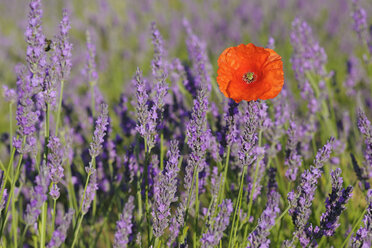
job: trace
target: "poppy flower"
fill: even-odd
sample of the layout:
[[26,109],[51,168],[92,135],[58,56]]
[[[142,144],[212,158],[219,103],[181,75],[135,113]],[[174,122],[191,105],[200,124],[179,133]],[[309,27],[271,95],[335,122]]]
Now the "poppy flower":
[[223,51],[218,60],[217,81],[220,89],[225,96],[234,100],[238,103],[242,100],[250,101],[260,99],[264,100],[274,98],[278,95],[282,88],[284,83],[284,79],[283,64],[280,56],[274,51],[268,48],[256,47],[254,44],[250,43],[246,45],[241,44],[236,47],[229,47]]

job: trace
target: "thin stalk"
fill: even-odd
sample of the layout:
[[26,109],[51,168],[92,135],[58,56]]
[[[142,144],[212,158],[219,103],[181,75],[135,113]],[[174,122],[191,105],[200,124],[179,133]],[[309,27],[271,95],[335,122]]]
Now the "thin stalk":
[[78,235],[81,225],[84,215],[85,214],[79,213],[80,216],[77,223],[76,227],[74,231],[74,237],[73,242],[71,246],[71,248],[74,248],[75,245],[77,240]]
[[53,199],[53,205],[52,220],[52,224],[51,233],[53,233],[55,229],[55,224],[56,208],[56,199]]
[[[238,198],[236,202],[235,207],[233,218],[233,222],[232,222],[230,234],[229,238],[229,242],[228,246],[229,248],[234,246],[234,241],[236,233],[235,223],[237,215],[237,212],[239,215],[240,209],[241,201],[243,190],[243,185],[245,173],[246,167],[245,165],[243,168],[241,177],[240,182]],[[234,233],[234,237],[233,235]]]
[[12,106],[13,104],[11,101],[9,104],[9,129],[10,145],[10,150],[12,150],[13,146],[13,110]]
[[96,114],[95,111],[95,101],[94,86],[95,86],[94,82],[90,82],[91,98],[91,102],[92,114],[93,118],[94,118]]
[[198,173],[199,175],[198,171],[196,177],[195,195],[195,214],[194,229],[193,240],[194,238],[193,247],[196,248],[197,246],[197,239],[198,227],[199,209],[199,178]]
[[361,221],[363,220],[364,216],[367,211],[368,205],[364,210],[360,216],[358,220],[353,227],[351,232],[348,234],[347,238],[346,238],[341,246],[341,248],[345,247],[347,244],[352,234],[355,233],[356,229],[360,226]]
[[57,113],[56,123],[55,136],[58,136],[59,125],[60,123],[62,102],[63,94],[64,84],[64,80],[61,81],[60,92],[59,100],[58,104]]
[[[2,237],[3,230],[7,220],[7,216],[9,205],[14,199],[13,195],[14,193],[15,184],[18,179],[20,173],[20,169],[22,162],[23,157],[23,153],[21,153],[19,157],[19,158],[16,170],[15,177],[13,177],[13,178],[9,195],[7,201],[6,207],[4,213],[4,220],[1,224],[0,233],[0,237]],[[24,146],[26,138],[24,136],[22,143],[22,147]],[[9,166],[12,166],[9,163],[8,168],[9,170]],[[11,158],[11,161],[13,161],[13,158]],[[14,154],[11,156],[14,157]],[[2,188],[4,189],[5,187]],[[3,189],[2,191],[3,194]]]
[[12,219],[12,223],[13,241],[14,247],[17,247],[18,245],[18,229],[17,231],[18,225],[18,216],[17,211],[15,207],[15,200],[13,200],[11,205]]
[[223,175],[223,179],[222,183],[220,187],[221,187],[221,194],[219,195],[218,204],[221,204],[222,200],[224,197],[225,190],[226,184],[227,174],[228,170],[228,166],[230,154],[231,148],[229,144],[227,147],[227,152],[225,164]]
[[45,248],[46,235],[46,231],[47,213],[47,202],[44,202],[42,206],[41,220],[40,231],[40,248]]
[[[248,213],[246,218],[245,218],[249,223],[249,219],[251,215],[251,213],[253,202],[253,195],[255,191],[256,187],[256,182],[258,177],[258,173],[260,165],[259,166],[261,159],[257,159],[256,163],[256,167],[254,177],[252,188],[249,194]],[[261,146],[262,134],[262,130],[260,130],[259,133],[258,142],[258,146]],[[247,224],[245,229],[244,236],[244,240],[246,240],[246,236],[248,232],[248,227],[249,225]]]
[[25,243],[24,242],[25,237],[29,226],[27,225],[26,225],[22,233],[20,243],[21,244]]
[[[40,238],[41,236],[40,243],[40,248],[44,248],[45,247],[46,235],[47,215],[48,203],[46,200],[43,204],[42,209],[41,223],[40,230]],[[50,126],[50,106],[48,102],[47,105],[46,109],[45,128],[45,142],[44,147],[45,145],[45,151],[44,158],[47,163],[48,160],[48,154],[49,150],[48,145],[49,141],[50,131],[49,124]]]
[[164,165],[164,138],[163,131],[161,131],[160,140],[160,170],[163,171]]

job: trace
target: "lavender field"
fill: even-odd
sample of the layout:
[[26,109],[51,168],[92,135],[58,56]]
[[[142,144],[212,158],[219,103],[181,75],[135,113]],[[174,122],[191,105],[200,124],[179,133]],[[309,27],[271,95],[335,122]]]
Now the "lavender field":
[[372,248],[372,2],[368,0],[139,0],[0,0],[0,193],[0,247],[135,247],[230,248],[303,247]]

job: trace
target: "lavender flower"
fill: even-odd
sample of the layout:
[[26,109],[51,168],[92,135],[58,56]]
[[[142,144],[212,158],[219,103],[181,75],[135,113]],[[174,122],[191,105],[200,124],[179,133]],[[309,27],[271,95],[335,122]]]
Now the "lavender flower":
[[341,169],[337,168],[338,169],[331,171],[332,192],[326,200],[326,212],[321,215],[320,222],[320,232],[316,236],[316,238],[320,238],[322,235],[330,237],[334,235],[335,231],[340,224],[338,222],[340,214],[346,209],[346,205],[352,194],[353,187],[349,186],[345,189],[342,188],[343,179],[340,177],[341,173]]
[[286,145],[287,151],[287,155],[285,161],[285,165],[289,167],[286,172],[286,177],[291,181],[295,181],[297,176],[298,169],[302,166],[302,161],[301,156],[297,153],[298,139],[298,131],[296,123],[294,121],[290,121],[289,124],[290,125],[287,134],[288,134],[287,147]]
[[12,103],[15,103],[17,100],[17,95],[15,90],[13,89],[8,88],[6,85],[3,85],[3,93],[5,101]]
[[130,196],[127,203],[125,204],[123,212],[120,216],[120,218],[117,222],[116,230],[115,235],[114,248],[126,248],[129,242],[129,237],[132,233],[132,216],[134,208],[134,197]]
[[195,86],[196,88],[205,87],[210,91],[211,89],[210,79],[209,72],[211,67],[208,60],[206,49],[206,44],[200,41],[199,39],[193,32],[188,21],[184,18],[183,23],[186,30],[187,36],[186,44],[187,46],[189,57],[192,62],[193,66],[193,73]]
[[176,191],[177,193],[177,177],[179,169],[178,164],[179,157],[178,142],[174,140],[175,141],[171,141],[170,148],[168,155],[169,159],[165,167],[164,171],[159,174],[156,179],[154,189],[154,205],[152,213],[153,219],[153,227],[155,237],[160,237],[163,233],[168,224],[170,213],[170,206],[172,202],[176,202],[177,200]]
[[95,85],[98,79],[98,75],[96,69],[95,57],[96,55],[96,50],[95,46],[92,42],[91,35],[89,31],[87,31],[86,34],[86,44],[87,48],[86,59],[87,62],[85,66],[85,72],[88,77],[88,82],[94,85]]
[[368,34],[367,31],[367,26],[368,28],[367,21],[367,14],[364,8],[360,7],[359,0],[352,0],[352,7],[353,7],[351,15],[353,20],[353,28],[361,42],[365,42]]
[[62,221],[62,222],[54,232],[53,231],[52,237],[50,241],[47,246],[47,248],[57,248],[61,246],[65,241],[67,236],[67,232],[71,223],[73,216],[75,211],[73,209],[69,209],[68,213],[66,213]]
[[199,172],[204,168],[205,164],[205,155],[207,148],[207,141],[210,131],[207,125],[206,114],[208,110],[208,100],[206,96],[206,89],[202,88],[198,93],[197,99],[194,102],[193,113],[192,111],[191,119],[187,125],[186,136],[187,134],[187,143],[191,150],[190,156],[187,162],[185,181],[185,189],[190,190],[194,171],[195,168],[197,168],[196,172],[198,177]]
[[353,168],[358,178],[363,185],[366,190],[367,190],[370,188],[369,177],[367,171],[365,167],[361,167],[359,166],[357,161],[354,155],[352,153],[350,154],[353,166]]
[[88,212],[92,202],[94,199],[96,192],[98,189],[97,178],[95,169],[92,169],[89,171],[90,175],[90,179],[86,189],[85,195],[83,195],[83,201],[82,205],[81,210],[84,216],[87,212]]
[[137,68],[136,75],[136,86],[137,90],[136,95],[137,103],[136,107],[137,119],[138,120],[136,128],[140,135],[144,138],[149,151],[154,147],[155,143],[155,139],[157,135],[156,131],[157,111],[156,107],[154,105],[149,111],[148,104],[149,99],[144,82],[142,78],[142,73],[139,68]]
[[211,248],[217,246],[223,236],[223,233],[229,224],[229,220],[230,216],[233,211],[233,207],[232,203],[230,199],[226,199],[228,200],[223,200],[221,204],[219,206],[220,211],[214,219],[213,222],[214,224],[209,227],[206,233],[203,234],[201,240],[200,240],[202,248]]
[[27,225],[31,226],[36,223],[37,219],[41,212],[41,208],[44,203],[47,199],[47,194],[49,183],[49,179],[48,170],[45,165],[46,164],[42,164],[40,167],[39,174],[35,179],[36,185],[32,190],[31,199],[30,203],[28,204],[26,208],[26,212],[25,221]]
[[317,185],[318,178],[320,178],[322,172],[321,170],[325,162],[329,159],[332,148],[334,138],[331,138],[323,148],[319,150],[314,161],[314,166],[311,166],[310,169],[304,171],[301,176],[301,184],[297,188],[297,193],[291,191],[288,195],[288,200],[291,207],[289,213],[292,217],[292,221],[296,228],[296,230],[293,236],[298,238],[302,235],[311,213],[311,207]]
[[256,159],[256,152],[255,154],[258,139],[257,135],[257,131],[260,125],[260,121],[258,117],[259,111],[258,103],[252,101],[247,103],[247,108],[244,116],[242,121],[243,125],[243,129],[240,138],[241,145],[238,154],[239,161],[239,165],[242,169],[246,166],[250,166]]
[[54,136],[49,137],[49,142],[47,146],[49,148],[48,159],[48,163],[47,163],[49,171],[49,177],[51,181],[55,184],[56,184],[62,180],[63,174],[64,168],[63,170],[62,163],[64,154],[64,150],[61,146],[60,139]]
[[42,30],[41,20],[43,13],[41,6],[41,0],[32,0],[30,3],[30,11],[28,17],[28,25],[25,33],[27,45],[27,55],[26,59],[28,64],[28,68],[32,75],[30,80],[32,88],[42,87],[43,82],[45,75],[45,68],[47,63],[46,54],[44,49],[46,44],[45,43],[45,37]]
[[327,56],[324,50],[315,39],[311,29],[309,25],[304,21],[299,18],[295,18],[292,24],[292,31],[290,35],[291,43],[294,49],[293,55],[291,59],[293,69],[295,72],[297,79],[303,78],[305,71],[312,71],[321,76],[325,76],[326,74],[324,67],[327,61]]
[[52,61],[53,69],[55,76],[56,80],[61,81],[65,81],[70,74],[71,66],[71,55],[72,45],[69,41],[68,33],[71,27],[70,24],[68,13],[65,8],[63,11],[63,16],[61,21],[59,25],[59,33],[53,42],[53,48]]
[[252,248],[256,247],[258,248],[269,247],[270,241],[268,237],[270,233],[269,230],[274,226],[276,217],[280,211],[279,206],[279,201],[280,197],[279,193],[273,191],[268,196],[268,201],[266,207],[258,221],[258,225],[253,232],[249,234],[248,239],[249,243],[247,247]]
[[365,168],[367,169],[369,178],[371,178],[372,174],[372,128],[371,123],[367,118],[365,114],[362,110],[358,110],[358,127],[360,131],[363,135],[364,137],[365,149],[364,153],[365,161]]
[[164,98],[167,94],[168,86],[166,82],[168,71],[167,67],[168,67],[167,61],[165,59],[165,53],[163,45],[163,39],[159,31],[156,27],[155,21],[151,25],[152,36],[152,40],[154,47],[154,57],[152,61],[152,73],[157,83],[156,85],[157,89],[156,93],[156,97],[154,98],[154,102],[157,109],[162,113],[164,105]]
[[364,248],[371,247],[372,243],[372,189],[369,189],[367,193],[367,211],[363,219],[364,227],[362,226],[358,229],[355,235],[354,237],[353,235],[351,247],[354,248]]
[[101,112],[97,120],[96,121],[96,125],[93,137],[93,141],[90,143],[90,147],[89,152],[91,157],[93,158],[97,157],[100,153],[102,149],[102,144],[104,141],[104,137],[106,134],[108,122],[108,107],[106,104],[102,104],[101,107]]

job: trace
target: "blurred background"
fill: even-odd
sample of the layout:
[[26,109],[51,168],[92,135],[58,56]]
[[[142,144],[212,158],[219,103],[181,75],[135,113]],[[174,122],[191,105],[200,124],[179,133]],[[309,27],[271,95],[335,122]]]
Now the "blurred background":
[[[316,0],[312,1],[302,0],[280,0],[276,1],[264,0],[245,1],[241,0],[159,0],[155,1],[149,0],[73,0],[43,1],[43,29],[47,37],[51,39],[57,34],[63,8],[67,9],[70,15],[72,28],[70,34],[73,45],[73,70],[66,86],[66,94],[79,92],[83,94],[90,87],[83,72],[86,50],[86,30],[90,31],[97,48],[97,68],[99,75],[98,86],[108,103],[119,102],[120,94],[128,90],[128,84],[134,75],[136,67],[140,66],[145,75],[149,70],[153,52],[150,27],[151,22],[155,21],[165,40],[166,51],[169,58],[177,57],[187,65],[186,31],[182,21],[188,20],[193,31],[205,45],[212,67],[210,71],[213,80],[216,75],[216,62],[219,55],[226,47],[251,42],[259,46],[266,46],[271,36],[275,41],[275,49],[283,58],[286,75],[286,85],[294,91],[298,91],[297,83],[294,79],[290,61],[292,50],[290,39],[291,23],[295,17],[300,17],[312,27],[315,38],[326,51],[328,58],[327,71],[338,69],[335,76],[341,88],[347,69],[347,62],[353,53],[358,54],[359,44],[357,35],[352,30],[353,21],[351,16],[352,8],[352,0]],[[27,0],[0,0],[0,84],[15,87],[16,78],[14,68],[16,64],[25,62],[26,43],[24,37],[29,9]],[[364,7],[367,13],[371,13],[372,4],[368,4],[368,0],[361,0],[360,5]],[[0,118],[0,130],[7,124],[7,118]],[[0,104],[0,113],[6,113],[6,104]]]

